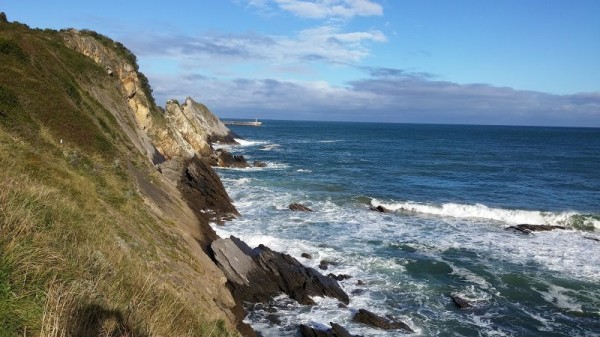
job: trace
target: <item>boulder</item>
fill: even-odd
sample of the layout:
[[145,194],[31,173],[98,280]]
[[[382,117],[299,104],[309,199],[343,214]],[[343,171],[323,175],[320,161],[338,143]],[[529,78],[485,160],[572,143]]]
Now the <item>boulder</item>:
[[267,164],[261,161],[254,161],[252,165],[253,167],[262,168],[267,167]]
[[242,155],[233,155],[227,151],[223,149],[217,149],[214,153],[210,155],[210,162],[212,166],[225,167],[242,168],[246,168],[251,167],[246,160]]
[[257,302],[265,302],[282,292],[301,304],[315,304],[310,296],[326,296],[336,298],[345,304],[349,303],[348,295],[342,290],[337,281],[321,274],[314,269],[306,267],[289,255],[276,252],[263,245],[253,249],[239,239],[232,236],[228,239],[219,239],[213,242],[211,246],[214,259],[226,276],[235,298],[241,301],[256,303]]
[[507,227],[506,230],[512,230],[518,232],[520,232],[526,234],[531,234],[532,232],[549,231],[553,230],[560,229],[564,230],[566,228],[562,226],[546,225],[541,225],[523,224],[519,224],[519,225]]
[[304,324],[300,325],[299,329],[302,337],[361,337],[354,335],[350,334],[345,328],[338,324],[334,323],[330,323],[331,328],[323,329],[314,328]]
[[390,317],[385,318],[364,309],[360,309],[353,317],[353,321],[361,323],[377,328],[385,330],[400,330],[404,333],[410,333],[414,332],[406,323]]
[[288,208],[293,211],[309,212],[313,212],[313,210],[301,204],[297,203],[293,203],[288,206]]
[[338,264],[338,263],[333,261],[327,260],[322,260],[319,265],[319,269],[323,270],[327,270],[330,265],[333,266],[339,265]]
[[302,257],[308,259],[312,259],[312,256],[310,254],[306,253],[302,253],[301,256]]
[[337,337],[361,337],[359,336],[350,334],[345,328],[338,324],[330,322],[330,324],[334,333]]
[[457,305],[460,309],[465,309],[470,308],[474,305],[471,302],[464,298],[459,295],[455,294],[451,294],[450,296],[456,306]]
[[380,205],[375,207],[371,207],[369,208],[373,211],[384,213],[390,213],[392,212],[388,209]]
[[345,274],[340,274],[336,275],[332,273],[329,273],[327,276],[334,279],[338,281],[341,281],[352,278],[350,277],[352,276]]

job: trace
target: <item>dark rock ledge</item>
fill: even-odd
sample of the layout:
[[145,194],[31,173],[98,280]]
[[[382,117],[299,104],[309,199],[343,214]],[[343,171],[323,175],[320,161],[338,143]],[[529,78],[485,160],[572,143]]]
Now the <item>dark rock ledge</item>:
[[562,226],[546,225],[541,225],[523,224],[519,224],[519,225],[507,227],[506,230],[512,230],[518,232],[520,232],[526,234],[530,234],[533,232],[549,231],[554,230],[560,229],[562,230],[566,229],[566,228]]
[[214,260],[224,273],[228,280],[229,285],[236,300],[254,303],[267,301],[282,292],[299,303],[308,305],[315,304],[310,296],[326,296],[336,298],[345,304],[349,304],[349,297],[341,288],[336,280],[323,275],[313,268],[306,267],[289,255],[276,252],[263,245],[253,249],[239,239],[233,236],[227,239],[218,239],[211,244],[211,248]]

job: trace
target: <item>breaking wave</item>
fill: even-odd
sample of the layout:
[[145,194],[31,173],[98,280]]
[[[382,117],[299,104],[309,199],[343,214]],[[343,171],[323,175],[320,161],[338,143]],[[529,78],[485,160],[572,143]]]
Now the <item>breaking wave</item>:
[[551,225],[559,225],[581,229],[600,229],[600,216],[580,214],[576,212],[550,212],[523,210],[506,209],[489,207],[482,204],[470,204],[446,203],[437,205],[433,204],[419,203],[410,201],[394,203],[385,203],[373,198],[370,203],[375,207],[382,206],[391,211],[401,213],[418,213],[443,217],[483,219],[503,222],[511,225],[520,224]]

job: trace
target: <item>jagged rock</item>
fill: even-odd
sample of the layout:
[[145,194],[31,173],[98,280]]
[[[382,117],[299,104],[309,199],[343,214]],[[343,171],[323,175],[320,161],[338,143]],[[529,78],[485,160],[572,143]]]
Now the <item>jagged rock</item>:
[[451,294],[450,296],[453,301],[459,308],[464,309],[470,308],[474,305],[473,304],[464,298],[460,296],[455,294]]
[[308,326],[304,324],[301,324],[299,328],[302,337],[335,337],[338,336],[334,333],[332,329],[322,330],[313,328]]
[[353,317],[353,321],[365,324],[367,325],[385,330],[400,330],[405,333],[410,333],[414,332],[406,323],[390,317],[386,318],[377,315],[369,311],[364,309],[360,309]]
[[327,270],[330,265],[333,266],[339,265],[338,264],[338,263],[333,261],[327,260],[322,260],[319,265],[319,269],[323,270]]
[[300,325],[299,329],[302,337],[361,337],[363,336],[354,335],[350,334],[345,328],[338,324],[330,322],[331,328],[325,329],[326,328],[320,329],[311,327],[304,324]]
[[293,203],[288,206],[288,208],[293,211],[309,212],[313,212],[313,210],[301,204],[297,203]]
[[384,213],[388,213],[392,212],[388,209],[380,205],[375,207],[371,207],[369,208],[373,211]]
[[[209,164],[207,159],[195,156],[190,159],[179,161],[181,168],[177,172],[177,167],[173,169],[169,167],[175,174],[179,173],[179,177],[177,185],[188,204],[198,217],[219,222],[229,219],[239,214],[232,202],[216,172]],[[166,171],[167,167],[165,164],[163,171]]]
[[310,254],[306,253],[302,253],[301,256],[302,257],[308,259],[312,259],[312,256]]
[[331,322],[330,323],[333,331],[337,337],[360,337],[362,336],[354,335],[350,334],[345,328],[338,324]]
[[262,168],[267,167],[267,164],[261,161],[254,161],[252,165],[253,167]]
[[276,252],[263,245],[252,249],[242,241],[232,236],[228,239],[219,239],[213,242],[211,246],[214,258],[227,277],[234,296],[240,301],[253,302],[265,302],[274,296],[282,292],[302,304],[315,304],[310,296],[324,296],[333,297],[347,304],[349,300],[348,296],[340,287],[336,281],[323,275],[311,268],[306,267],[289,255]]
[[210,161],[211,165],[216,166],[223,167],[246,168],[250,166],[242,155],[233,155],[227,151],[222,149],[217,149],[214,153],[210,155]]
[[327,276],[334,279],[338,281],[341,281],[352,278],[350,277],[352,276],[345,274],[340,274],[336,275],[332,273],[329,273]]
[[559,229],[564,229],[566,228],[562,226],[544,225],[520,224],[519,224],[519,225],[507,227],[506,230],[511,230],[519,232],[526,234],[531,234],[532,232],[549,231]]

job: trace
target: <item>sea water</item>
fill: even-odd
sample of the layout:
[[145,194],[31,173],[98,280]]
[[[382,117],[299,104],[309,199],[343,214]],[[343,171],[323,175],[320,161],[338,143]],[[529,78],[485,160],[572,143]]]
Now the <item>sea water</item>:
[[[417,336],[600,336],[600,129],[314,122],[265,121],[261,128],[231,127],[240,137],[241,145],[228,147],[230,151],[267,164],[266,168],[218,169],[224,184],[242,216],[221,226],[213,225],[220,237],[235,235],[253,246],[264,244],[275,250],[287,253],[317,270],[321,259],[336,262],[322,273],[346,274],[352,277],[339,283],[351,298],[348,308],[339,308],[336,299],[316,298],[316,306],[302,306],[284,296],[273,299],[272,309],[251,311],[246,321],[265,336],[295,336],[300,323],[320,327],[333,322],[343,325],[353,334],[368,336],[397,336],[399,331],[383,331],[352,322],[352,315],[362,307],[379,314],[397,317],[411,326]],[[505,229],[522,223],[560,225],[568,229],[526,235]],[[475,304],[471,309],[458,309],[449,295],[459,295]],[[311,208],[314,212],[290,212],[287,205],[297,201]],[[369,207],[385,206],[391,213],[374,212]],[[303,258],[302,253],[311,254],[311,259]]]

